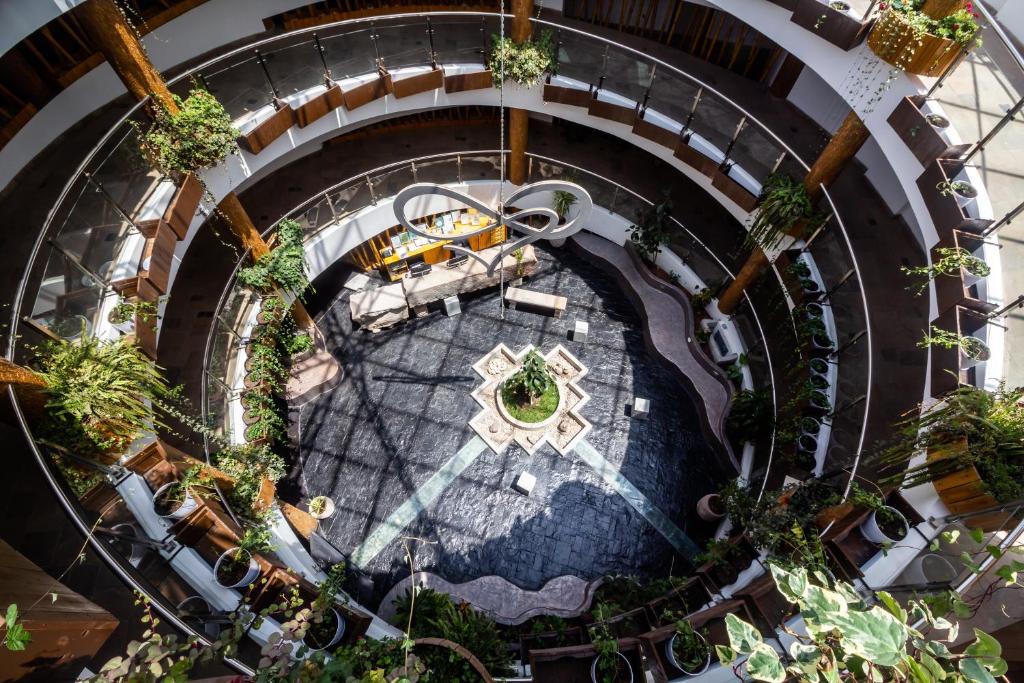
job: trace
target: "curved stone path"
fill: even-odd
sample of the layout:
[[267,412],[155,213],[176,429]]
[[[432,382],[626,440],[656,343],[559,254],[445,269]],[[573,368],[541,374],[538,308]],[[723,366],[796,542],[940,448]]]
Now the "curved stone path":
[[594,233],[582,232],[572,237],[571,241],[575,249],[591,259],[599,267],[605,267],[623,287],[624,291],[642,317],[644,324],[644,337],[651,349],[660,356],[676,371],[683,385],[703,415],[702,428],[710,441],[721,448],[738,471],[738,463],[725,435],[725,421],[731,401],[732,386],[714,363],[706,357],[693,338],[694,328],[692,311],[686,299],[670,292],[670,285],[657,280],[630,251]]
[[[595,590],[603,581],[603,577],[590,581],[567,575],[557,577],[549,581],[538,591],[525,590],[496,575],[485,576],[464,583],[454,584],[431,572],[416,572],[411,579],[421,588],[430,588],[438,592],[450,595],[455,602],[464,602],[485,613],[499,623],[509,625],[517,625],[537,615],[551,615],[566,618],[577,617],[589,608]],[[395,613],[394,601],[409,589],[410,581],[407,577],[391,588],[382,601],[377,615],[388,622]]]

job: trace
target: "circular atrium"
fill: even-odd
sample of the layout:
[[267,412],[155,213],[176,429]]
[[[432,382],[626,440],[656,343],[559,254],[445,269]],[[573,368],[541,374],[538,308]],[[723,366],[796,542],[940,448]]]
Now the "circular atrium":
[[7,681],[342,681],[352,683],[631,683],[635,681],[1012,681],[1024,675],[1024,374],[1023,280],[1016,262],[1024,194],[1024,12],[1018,0],[518,0],[418,3],[285,0],[6,0],[0,7],[0,205],[7,217],[0,282],[4,311],[4,521],[0,527],[0,679]]

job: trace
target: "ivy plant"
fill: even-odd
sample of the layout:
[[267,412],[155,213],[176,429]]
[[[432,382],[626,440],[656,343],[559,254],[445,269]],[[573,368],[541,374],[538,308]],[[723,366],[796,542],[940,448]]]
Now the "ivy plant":
[[302,243],[302,229],[300,224],[290,219],[284,219],[278,225],[276,235],[276,244],[269,253],[261,257],[252,265],[241,269],[238,274],[238,280],[247,286],[261,292],[267,292],[278,286],[299,297],[309,285],[309,281],[305,269],[305,254]]
[[527,40],[519,44],[507,37],[503,39],[497,35],[493,36],[494,45],[488,63],[497,85],[500,88],[504,81],[510,80],[524,87],[533,87],[548,73],[554,71],[556,60],[556,49],[554,35],[551,30],[543,30],[538,40]]
[[241,134],[233,126],[230,116],[216,98],[206,90],[195,88],[184,101],[176,95],[172,95],[179,109],[176,114],[156,105],[155,122],[149,130],[141,134],[140,147],[144,156],[165,174],[183,174],[217,166],[230,154],[237,151],[236,138]]

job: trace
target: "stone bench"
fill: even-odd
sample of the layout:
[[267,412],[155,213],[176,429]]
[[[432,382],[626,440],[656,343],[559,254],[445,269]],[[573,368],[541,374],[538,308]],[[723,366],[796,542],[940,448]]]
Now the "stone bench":
[[505,299],[513,310],[518,305],[525,305],[532,308],[550,311],[557,319],[567,307],[567,298],[563,296],[548,294],[515,287],[508,287],[505,293]]

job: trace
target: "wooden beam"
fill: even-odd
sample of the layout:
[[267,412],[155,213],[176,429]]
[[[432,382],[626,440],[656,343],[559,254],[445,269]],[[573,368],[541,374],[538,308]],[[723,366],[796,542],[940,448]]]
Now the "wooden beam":
[[514,184],[521,185],[526,182],[527,168],[526,150],[528,139],[528,111],[519,109],[511,109],[509,119],[509,134],[510,150],[509,171],[508,180]]
[[731,315],[736,309],[742,300],[744,291],[760,278],[769,265],[768,257],[763,250],[756,246],[734,279],[719,297],[718,306],[720,312],[726,315]]
[[870,132],[855,111],[851,111],[812,166],[803,184],[812,201],[821,195],[821,186],[829,187],[855,156],[869,137]]
[[965,4],[965,0],[926,0],[922,6],[921,11],[933,19],[938,20],[945,18],[964,8]]

